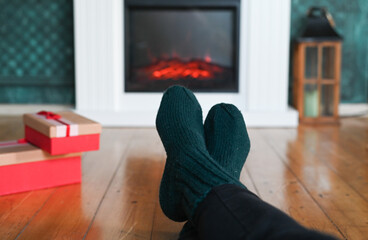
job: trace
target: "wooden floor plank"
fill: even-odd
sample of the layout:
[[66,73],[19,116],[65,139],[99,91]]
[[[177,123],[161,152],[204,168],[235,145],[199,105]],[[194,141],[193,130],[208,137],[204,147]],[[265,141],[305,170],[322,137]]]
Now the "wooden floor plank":
[[46,189],[44,190],[14,194],[0,197],[0,239],[15,239],[27,225],[43,206],[54,192],[56,189]]
[[158,202],[158,188],[161,177],[161,167],[163,159],[161,148],[161,143],[158,138],[157,133],[152,129],[143,129],[139,131],[144,135],[137,134],[131,139],[129,149],[124,154],[122,163],[119,167],[110,187],[98,211],[91,228],[87,235],[86,239],[150,239],[151,235],[155,208]]
[[[317,153],[319,159],[328,167],[338,175],[352,188],[368,202],[368,152],[364,148],[364,139],[359,140],[360,144],[354,143],[356,147],[355,151],[353,151],[349,148],[351,141],[350,135],[351,136],[356,134],[352,132],[346,132],[348,133],[341,132],[341,127],[334,126],[336,127],[314,128],[309,127],[299,128],[298,132],[299,138],[308,138],[308,134],[315,136],[315,146],[310,146],[309,150]],[[368,142],[368,137],[365,141]]]
[[246,163],[241,173],[240,179],[239,180],[246,186],[248,190],[256,194],[257,195],[259,195],[259,192],[254,183],[254,181],[251,177],[250,171]]
[[[158,202],[158,188],[165,161],[165,152],[155,129],[104,128],[102,136],[100,151],[87,153],[83,157],[83,183],[61,187],[0,197],[0,239],[14,239],[19,235],[18,239],[115,239],[142,239],[165,240],[176,239],[183,223],[175,223],[163,215]],[[368,224],[367,184],[368,180],[367,158],[368,150],[368,122],[366,118],[342,119],[340,126],[301,126],[297,129],[249,129],[252,145],[252,149],[241,175],[240,180],[252,191],[268,202],[284,211],[306,226],[337,234],[341,231],[347,239],[366,239]],[[21,117],[1,117],[0,122],[0,141],[23,138],[23,126]]]
[[339,128],[338,140],[336,141],[348,152],[349,152],[357,158],[355,159],[363,162],[368,163],[368,158],[366,158],[367,154],[367,150],[362,143],[368,143],[368,126],[364,127],[357,125],[353,119],[348,119],[343,122]]
[[[294,173],[305,187],[310,194],[323,210],[336,225],[342,233],[346,239],[365,239],[368,234],[368,206],[365,200],[352,189],[345,181],[329,168],[319,158],[320,151],[313,134],[308,137],[296,135],[296,139],[292,138],[285,130],[276,129],[269,133],[267,140],[284,162]],[[262,133],[266,130],[260,130]]]
[[11,117],[0,117],[0,141],[4,141],[15,140],[22,138],[24,138],[24,128],[22,120],[23,119],[19,116],[13,116]]
[[76,184],[57,188],[52,196],[24,230],[18,239],[82,239],[85,234],[110,183],[127,145],[130,139],[130,133],[126,131],[124,135],[119,135],[113,130],[105,129],[101,136],[101,147],[100,151],[86,153],[83,157],[82,170],[83,168],[82,184]]
[[[324,213],[310,196],[308,192],[303,187],[297,178],[281,160],[274,150],[268,145],[264,137],[259,134],[259,130],[250,129],[249,132],[252,146],[249,158],[246,164],[252,179],[255,182],[256,188],[259,192],[259,196],[265,201],[287,213],[303,225],[308,227],[333,234],[337,236],[342,236],[338,230],[330,221]],[[266,134],[268,130],[265,130]]]
[[179,234],[184,224],[184,222],[175,222],[167,218],[162,211],[160,207],[159,203],[156,205],[154,222],[152,234],[152,240],[177,240],[179,236]]

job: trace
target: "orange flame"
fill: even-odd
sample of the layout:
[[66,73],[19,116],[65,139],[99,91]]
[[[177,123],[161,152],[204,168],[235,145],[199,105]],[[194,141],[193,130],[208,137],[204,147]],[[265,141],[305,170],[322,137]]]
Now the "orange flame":
[[222,68],[214,64],[210,63],[212,58],[206,57],[204,61],[202,60],[193,60],[188,62],[184,62],[178,59],[162,60],[146,68],[146,69],[153,80],[164,80],[171,79],[176,80],[188,78],[192,78],[202,80],[208,80],[213,79],[214,75],[223,72]]

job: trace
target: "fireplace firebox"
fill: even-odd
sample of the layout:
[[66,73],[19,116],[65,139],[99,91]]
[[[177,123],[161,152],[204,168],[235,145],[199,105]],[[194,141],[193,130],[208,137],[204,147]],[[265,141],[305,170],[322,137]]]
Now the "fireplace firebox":
[[239,14],[240,0],[201,0],[191,1],[179,0],[175,1],[161,0],[125,0],[125,92],[161,92],[171,85],[179,84],[198,92],[238,92],[239,24]]

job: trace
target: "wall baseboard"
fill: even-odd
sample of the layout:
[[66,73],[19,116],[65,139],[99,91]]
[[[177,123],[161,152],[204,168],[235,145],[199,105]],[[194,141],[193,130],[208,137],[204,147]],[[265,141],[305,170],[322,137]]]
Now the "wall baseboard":
[[352,104],[340,104],[339,107],[339,116],[342,117],[346,117],[353,116],[351,117],[358,116],[364,116],[368,117],[368,103],[356,103]]
[[0,115],[4,115],[11,116],[21,115],[25,113],[29,113],[41,111],[43,110],[56,112],[60,111],[64,111],[73,110],[75,106],[71,105],[67,105],[51,104],[0,104]]
[[[104,127],[155,127],[155,118],[158,111],[88,111],[76,110],[77,113],[87,117],[101,123]],[[293,128],[298,126],[298,112],[294,109],[290,108],[285,111],[270,111],[264,112],[246,111],[242,111],[247,127],[288,127]],[[203,116],[207,116],[207,112],[203,112]]]
[[[151,116],[156,116],[156,112],[132,111],[76,111],[73,105],[41,104],[0,104],[0,115],[14,116],[18,116],[25,113],[36,112],[44,110],[56,112],[61,111],[75,111],[80,114],[95,120],[101,123],[105,126],[116,127],[153,127],[155,118]],[[267,111],[269,112],[242,111],[248,127],[298,127],[298,112],[292,108],[288,108],[288,110],[284,112],[277,111],[273,112]],[[339,115],[342,117],[346,117],[363,116],[368,117],[368,104],[364,103],[359,104],[339,104]],[[203,115],[206,116],[207,112],[204,112]]]
[[[104,127],[154,127],[155,123],[156,111],[84,111],[76,110],[72,105],[55,105],[31,104],[33,105],[25,104],[0,104],[0,115],[15,116],[20,116],[25,113],[37,112],[43,110],[56,112],[61,111],[75,111],[80,114],[101,123]],[[285,111],[270,111],[264,112],[246,111],[242,111],[247,125],[249,127],[298,127],[298,113],[295,109],[289,108]],[[203,116],[207,115],[207,111],[203,111]]]

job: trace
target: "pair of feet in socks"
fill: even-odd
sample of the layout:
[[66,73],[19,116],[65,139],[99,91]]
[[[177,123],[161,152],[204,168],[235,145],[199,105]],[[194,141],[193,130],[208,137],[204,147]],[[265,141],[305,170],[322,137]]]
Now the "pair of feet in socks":
[[[250,149],[250,143],[245,124],[241,113],[234,105],[221,103],[213,106],[209,112],[203,126],[202,110],[200,105],[192,92],[184,87],[174,86],[164,92],[156,120],[157,129],[167,154],[167,159],[161,183],[159,196],[161,208],[167,217],[175,221],[192,220],[199,203],[203,201],[212,188],[224,184],[234,184],[243,186],[239,181],[240,173]],[[183,231],[190,231],[191,227],[186,223]]]

